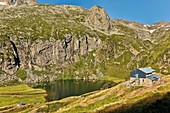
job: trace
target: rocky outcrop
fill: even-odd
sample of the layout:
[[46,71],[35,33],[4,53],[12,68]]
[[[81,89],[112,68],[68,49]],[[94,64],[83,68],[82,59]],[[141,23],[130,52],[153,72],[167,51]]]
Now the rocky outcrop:
[[86,18],[86,23],[93,27],[95,29],[100,29],[105,31],[109,31],[107,30],[111,29],[112,25],[110,19],[108,15],[104,9],[98,6],[95,6],[90,9],[90,13]]
[[18,53],[18,51],[14,42],[10,40],[10,38],[6,36],[7,37],[3,37],[1,36],[0,51],[0,68],[5,72],[9,74],[14,74],[14,73],[20,66],[20,61]]
[[36,0],[0,0],[0,5],[12,5],[16,6],[21,5],[31,5],[36,4]]

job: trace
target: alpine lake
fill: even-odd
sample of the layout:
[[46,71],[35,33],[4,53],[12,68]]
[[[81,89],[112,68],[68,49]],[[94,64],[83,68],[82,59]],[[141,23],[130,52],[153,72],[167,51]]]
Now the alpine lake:
[[91,81],[87,80],[57,80],[57,81],[46,83],[40,84],[33,88],[41,88],[45,90],[46,90],[47,95],[46,97],[47,101],[51,101],[58,100],[68,97],[73,96],[77,96],[87,93],[95,91],[109,88],[116,85],[116,83],[110,81],[98,80],[89,80]]

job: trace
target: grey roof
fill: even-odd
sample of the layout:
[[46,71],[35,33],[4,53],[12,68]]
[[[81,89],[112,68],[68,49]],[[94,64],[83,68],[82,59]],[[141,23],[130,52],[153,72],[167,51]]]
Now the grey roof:
[[145,73],[151,73],[156,71],[151,68],[139,68],[137,69]]
[[131,72],[130,73],[130,77],[136,77],[135,73],[136,75],[136,70],[135,70]]
[[147,77],[147,78],[151,80],[157,80],[161,77],[155,74],[153,74]]

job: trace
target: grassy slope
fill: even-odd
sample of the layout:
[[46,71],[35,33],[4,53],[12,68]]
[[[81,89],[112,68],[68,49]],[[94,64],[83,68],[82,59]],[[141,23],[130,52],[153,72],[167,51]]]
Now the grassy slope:
[[170,32],[168,32],[163,36],[158,38],[154,41],[152,45],[152,49],[149,50],[144,53],[143,54],[142,58],[139,62],[139,66],[150,66],[157,70],[157,72],[159,72],[165,74],[170,74],[170,63],[169,65],[168,61],[170,58],[170,38],[169,36]]
[[[21,85],[12,86],[0,87],[0,111],[7,112],[13,112],[22,109],[20,110],[24,110],[26,108],[32,107],[36,105],[37,104],[43,103],[45,102],[45,98],[44,98],[46,95],[44,90],[40,89],[34,89],[29,87],[29,86],[23,84]],[[22,102],[26,104],[25,106],[21,107],[22,108],[17,107],[17,103],[20,103],[18,102]]]
[[[156,105],[154,104],[158,101],[169,101],[164,99],[169,97],[168,96],[168,92],[170,92],[170,85],[169,80],[170,82],[170,76],[165,76],[167,77],[162,77],[161,82],[156,84],[153,86],[146,87],[144,86],[127,87],[124,83],[118,85],[112,88],[100,91],[93,92],[91,93],[76,97],[72,97],[58,101],[47,103],[41,107],[38,111],[44,111],[48,112],[50,111],[71,113],[90,112],[114,112],[121,113],[119,112],[125,113],[129,111],[133,113],[138,112],[142,112],[142,110],[146,110],[149,109],[150,111],[155,110],[151,108]],[[163,107],[167,107],[169,106],[165,106]],[[161,109],[157,109],[158,111]],[[163,100],[159,100],[162,99],[163,97]],[[69,102],[67,101],[70,100]]]
[[[156,113],[160,111],[160,109],[164,110],[165,112],[163,113],[165,113],[168,108],[167,102],[169,102],[170,98],[169,99],[170,85],[170,76],[162,76],[161,81],[157,83],[153,86],[145,87],[147,86],[137,86],[129,87],[127,84],[128,82],[121,83],[116,86],[109,89],[102,90],[96,91],[79,96],[69,97],[64,99],[51,102],[45,102],[44,97],[44,91],[42,90],[29,88],[28,86],[24,85],[13,86],[3,87],[0,88],[0,99],[1,97],[0,106],[1,104],[0,110],[7,113],[12,112],[22,112],[26,113],[31,112],[59,112],[69,113],[92,112],[101,112],[108,113],[106,112],[123,113],[129,113],[127,112],[136,113],[144,113],[148,110],[152,113]],[[27,104],[21,107],[17,107],[16,104],[18,102],[23,102]],[[158,104],[163,107],[157,107]]]

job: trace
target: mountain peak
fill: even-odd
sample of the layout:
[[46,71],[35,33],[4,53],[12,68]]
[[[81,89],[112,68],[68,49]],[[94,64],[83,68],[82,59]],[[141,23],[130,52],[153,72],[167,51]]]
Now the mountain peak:
[[98,6],[93,6],[90,10],[90,14],[88,16],[86,20],[89,25],[94,27],[98,29],[102,29],[107,31],[109,29],[110,25],[110,19],[108,15],[104,9],[102,7]]
[[91,11],[92,10],[100,9],[99,10],[101,9],[104,10],[102,7],[98,6],[95,6],[91,7]]

